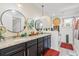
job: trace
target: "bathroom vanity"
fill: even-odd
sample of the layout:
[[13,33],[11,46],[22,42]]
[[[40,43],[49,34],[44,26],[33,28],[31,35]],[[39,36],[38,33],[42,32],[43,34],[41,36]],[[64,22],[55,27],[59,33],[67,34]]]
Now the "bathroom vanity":
[[51,47],[51,34],[37,34],[39,35],[29,36],[25,37],[21,38],[22,37],[18,38],[11,38],[4,40],[6,41],[1,41],[0,44],[0,56],[40,56],[42,51],[44,51],[46,49]]
[[[1,39],[3,39],[4,36],[4,38],[5,40],[0,41],[0,56],[40,56],[42,51],[46,50],[46,49],[51,47],[51,34],[38,34],[30,36],[24,34],[28,32],[24,31],[26,28],[27,26],[28,29],[32,29],[33,31],[33,26],[34,28],[37,29],[42,29],[42,22],[38,20],[39,21],[35,22],[37,24],[34,25],[33,21],[30,22],[29,20],[27,24],[27,22],[25,16],[23,14],[16,10],[5,10],[1,15],[1,23],[2,25],[1,30],[2,30],[2,26],[3,28],[4,26],[6,31],[4,32],[8,31],[12,33],[12,34],[7,34],[6,36],[1,35]],[[16,37],[15,38],[10,36],[6,38],[5,38],[7,35],[11,35]],[[1,31],[0,31],[2,35],[4,33]],[[16,33],[16,35],[12,35],[14,33]],[[36,27],[34,27],[34,26],[38,26]],[[38,28],[39,27],[41,28]],[[22,32],[24,33],[21,33]]]

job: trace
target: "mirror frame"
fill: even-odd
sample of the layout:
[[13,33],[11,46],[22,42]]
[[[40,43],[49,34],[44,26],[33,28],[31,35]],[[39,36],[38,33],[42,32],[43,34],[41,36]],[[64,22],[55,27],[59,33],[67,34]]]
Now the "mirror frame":
[[3,11],[0,17],[0,19],[1,25],[5,27],[6,28],[3,24],[2,20],[2,16],[3,16],[5,12],[10,11],[15,11],[21,14],[24,18],[25,22],[24,21],[25,27],[22,31],[16,32],[10,31],[9,29],[5,29],[8,30],[10,32],[14,33],[18,33],[24,31],[24,30],[26,27],[26,19],[24,15],[20,12],[17,10],[8,9],[8,10]]

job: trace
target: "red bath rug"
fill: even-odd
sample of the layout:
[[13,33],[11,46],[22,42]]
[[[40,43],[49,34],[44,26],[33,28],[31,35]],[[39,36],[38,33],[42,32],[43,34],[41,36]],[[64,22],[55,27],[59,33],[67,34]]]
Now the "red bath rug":
[[60,47],[68,49],[73,50],[73,48],[72,44],[62,42],[60,46]]

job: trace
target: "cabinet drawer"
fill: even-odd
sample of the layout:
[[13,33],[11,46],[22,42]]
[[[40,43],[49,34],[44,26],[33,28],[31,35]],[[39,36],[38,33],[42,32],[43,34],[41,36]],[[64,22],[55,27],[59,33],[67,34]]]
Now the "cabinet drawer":
[[26,43],[27,48],[32,46],[36,44],[37,44],[37,39],[30,41]]
[[47,39],[47,35],[46,37],[45,35],[44,40]]
[[40,37],[42,38],[38,38],[37,42],[38,40],[38,43],[43,41],[44,37]]
[[15,50],[8,52],[4,54],[1,55],[8,56],[24,56],[25,50],[25,49],[21,47],[22,48],[19,48]]
[[26,44],[23,43],[13,46],[6,48],[0,50],[1,54],[1,55],[8,54],[12,52],[17,50],[18,49],[24,49],[25,45]]
[[51,35],[50,35],[46,37],[49,39],[51,39]]

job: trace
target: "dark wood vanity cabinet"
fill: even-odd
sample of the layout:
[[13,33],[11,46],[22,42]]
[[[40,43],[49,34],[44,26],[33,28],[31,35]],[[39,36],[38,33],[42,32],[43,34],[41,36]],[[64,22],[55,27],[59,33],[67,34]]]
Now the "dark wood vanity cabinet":
[[48,41],[47,37],[44,37],[44,41],[43,39],[44,44],[43,42],[44,48],[42,49],[46,50],[48,47]]
[[30,41],[26,43],[26,55],[29,56],[37,56],[37,39]]
[[20,44],[6,48],[0,50],[0,55],[3,56],[24,56],[25,54],[25,44],[23,43],[21,44]]
[[43,43],[44,41],[43,46],[44,44],[44,50],[45,50],[51,47],[51,35],[44,37]]
[[0,56],[40,56],[42,51],[46,50],[46,49],[51,47],[51,35],[46,36],[42,37],[41,37],[30,41],[19,44],[9,47],[5,48],[0,50]]
[[40,37],[42,38],[38,38],[37,41],[38,42],[37,47],[37,55],[40,56],[42,51],[44,50],[44,46],[43,41],[44,37]]
[[37,56],[37,45],[34,45],[28,48],[27,49],[27,54],[25,55],[30,56]]
[[47,49],[51,47],[51,35],[49,35],[44,37],[38,38],[37,43],[38,43],[37,46],[37,55],[40,56],[42,54],[40,53]]

